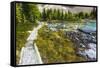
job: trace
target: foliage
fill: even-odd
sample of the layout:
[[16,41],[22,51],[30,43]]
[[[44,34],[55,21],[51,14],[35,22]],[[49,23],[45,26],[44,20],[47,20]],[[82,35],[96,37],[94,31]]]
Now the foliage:
[[39,21],[40,17],[40,13],[38,7],[34,4],[27,4],[23,3],[22,6],[22,11],[25,15],[26,19],[30,21],[31,22],[37,23],[36,22],[37,18]]
[[96,16],[96,10],[92,10],[91,13],[83,12],[75,13],[69,12],[71,11],[65,12],[63,10],[55,9],[45,9],[44,7],[42,14],[42,20],[45,21],[51,21],[55,20],[62,21],[78,21],[84,19],[89,19],[97,17]]
[[92,19],[96,19],[97,13],[97,9],[94,8],[91,12],[90,15]]
[[76,54],[75,47],[73,43],[73,42],[70,41],[66,36],[63,31],[54,32],[50,30],[45,26],[39,30],[39,34],[37,40],[34,42],[36,42],[41,56],[44,63],[57,63],[70,62],[85,61],[85,58],[81,57],[77,55]]
[[25,43],[27,42],[27,38],[29,34],[28,31],[32,30],[34,26],[35,28],[37,25],[37,20],[41,19],[40,18],[40,13],[38,9],[37,5],[33,4],[19,3],[16,3],[16,63],[18,64],[19,63],[20,55],[21,48],[24,47]]
[[[42,13],[40,13],[40,12],[37,5],[36,4],[16,3],[16,60],[17,64],[18,64],[20,57],[20,52],[22,47],[24,47],[24,45],[27,41],[26,40],[29,34],[28,31],[32,30],[32,29],[38,25],[37,22],[38,21],[43,21],[50,22],[52,21],[54,23],[60,22],[60,23],[64,21],[72,21],[70,22],[81,21],[83,19],[95,19],[96,17],[96,11],[94,8],[91,12],[91,13],[80,12],[78,13],[72,13],[71,11],[65,12],[63,10],[57,9],[46,9],[44,8]],[[74,44],[67,38],[66,37],[63,31],[53,32],[50,30],[45,26],[39,30],[39,34],[37,39],[36,42],[43,60],[46,63],[53,63],[66,62],[83,61],[86,60],[82,57],[76,55],[75,50]]]

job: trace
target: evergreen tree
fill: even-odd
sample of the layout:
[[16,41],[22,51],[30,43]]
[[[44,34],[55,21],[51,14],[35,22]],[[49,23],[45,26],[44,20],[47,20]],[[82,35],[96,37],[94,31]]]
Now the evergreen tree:
[[57,14],[57,12],[55,8],[52,12],[53,20],[56,20]]
[[89,13],[85,13],[84,17],[87,18],[89,18]]
[[90,15],[93,19],[96,18],[96,13],[97,11],[94,7],[93,9],[90,14]]
[[64,18],[64,14],[63,9],[60,14],[61,14],[60,19],[61,20],[65,19]]
[[82,18],[83,20],[84,16],[84,13],[83,12],[79,12],[79,16],[78,14],[79,18]]
[[64,20],[67,20],[67,12],[65,12]]
[[46,9],[44,8],[42,13],[42,17],[45,22],[47,17],[46,13]]
[[72,17],[72,13],[69,11],[68,10],[67,19],[67,20],[71,21],[73,16]]
[[61,17],[60,18],[61,14],[59,8],[57,11],[57,17],[56,17],[59,21]]
[[22,10],[27,20],[31,22],[36,23],[36,20],[40,19],[40,13],[38,7],[34,4],[29,4],[23,3],[22,6]]

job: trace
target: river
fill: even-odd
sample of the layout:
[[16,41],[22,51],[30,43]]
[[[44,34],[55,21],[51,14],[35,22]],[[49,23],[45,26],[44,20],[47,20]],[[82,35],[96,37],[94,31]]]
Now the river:
[[[75,45],[77,42],[77,46],[82,46],[81,49],[85,49],[82,51],[81,52],[78,48],[79,52],[79,54],[86,57],[87,59],[87,61],[95,61],[96,59],[96,48],[97,46],[96,41],[97,43],[96,34],[96,21],[88,21],[90,22],[80,23],[62,23],[64,24],[60,23],[55,23],[57,24],[53,23],[48,24],[48,28],[53,31],[57,31],[62,30],[66,33],[67,33],[69,38],[71,38],[71,40],[75,42]],[[79,39],[78,41],[76,40]],[[79,48],[81,47],[77,47]]]
[[[27,41],[24,48],[23,46],[22,48],[20,58],[19,65],[23,65],[38,64],[43,64],[41,57],[35,42],[33,41],[36,40],[38,35],[38,31],[44,24],[41,22],[38,23],[40,24],[31,31],[29,32],[31,32],[28,38],[27,37]],[[90,32],[94,31],[92,32],[96,31],[96,22],[92,23],[91,22],[89,23],[90,22],[87,23],[78,25],[78,23],[74,23],[74,26],[73,23],[69,24],[71,23],[63,24],[59,23],[53,24],[47,24],[48,28],[49,28],[54,31],[56,31],[60,29],[64,30],[65,32],[70,30],[74,30],[73,31],[78,29],[79,28],[84,31],[86,32]],[[89,49],[86,48],[83,52],[79,51],[80,54],[84,56],[88,56],[91,60],[95,60],[96,58],[96,43],[90,43],[92,42],[88,43],[85,44],[88,44]],[[79,27],[82,26],[81,28]],[[82,35],[84,35],[83,33]]]

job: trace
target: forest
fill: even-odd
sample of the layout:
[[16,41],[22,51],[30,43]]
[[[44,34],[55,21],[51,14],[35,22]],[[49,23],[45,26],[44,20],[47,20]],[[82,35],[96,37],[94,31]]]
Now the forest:
[[91,10],[91,13],[81,12],[77,13],[73,13],[69,11],[67,12],[63,12],[63,10],[55,9],[46,9],[44,8],[42,13],[41,16],[41,20],[46,21],[58,20],[59,21],[77,21],[83,19],[95,19],[96,17],[96,11],[95,8],[92,12]]

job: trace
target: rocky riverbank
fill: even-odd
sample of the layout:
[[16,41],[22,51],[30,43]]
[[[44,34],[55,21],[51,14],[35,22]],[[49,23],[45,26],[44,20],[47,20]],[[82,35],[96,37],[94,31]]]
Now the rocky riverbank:
[[66,36],[72,40],[75,44],[77,54],[83,56],[88,60],[86,61],[95,61],[96,59],[96,33],[95,35],[96,32],[88,34],[82,32],[78,30],[76,31],[70,31],[66,32]]
[[56,32],[54,31],[59,31],[60,30],[65,32],[66,37],[70,39],[74,44],[74,45],[76,48],[75,49],[77,53],[77,55],[83,56],[83,57],[87,59],[87,61],[95,61],[96,59],[96,46],[97,42],[96,37],[97,39],[96,34],[96,24],[94,22],[96,21],[91,21],[93,22],[89,21],[92,23],[88,23],[88,22],[84,24],[83,23],[77,24],[79,23],[66,23],[68,24],[64,23],[60,23],[52,24],[47,24],[48,28],[53,31]]

